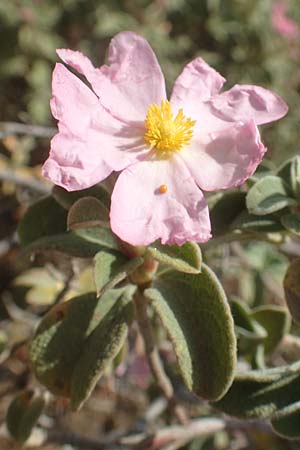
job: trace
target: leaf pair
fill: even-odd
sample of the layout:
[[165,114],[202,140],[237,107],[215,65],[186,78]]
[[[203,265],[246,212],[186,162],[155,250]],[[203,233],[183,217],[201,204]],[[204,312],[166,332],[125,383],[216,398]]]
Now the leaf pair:
[[[300,195],[300,157],[296,156],[284,163],[278,170],[276,175],[268,175],[259,180],[249,191],[246,198],[247,207],[250,213],[259,216],[263,216],[274,215],[267,218],[270,221],[274,221],[273,228],[279,225],[293,234],[300,235],[300,216],[299,212],[295,212],[293,209],[299,207]],[[292,208],[290,213],[285,210],[287,208]],[[279,213],[278,218],[273,214]]]
[[133,285],[125,288],[107,291],[99,300],[94,293],[80,296],[52,308],[42,321],[38,328],[30,348],[30,356],[36,376],[50,391],[58,395],[69,397],[73,408],[78,409],[88,396],[103,372],[120,350],[126,338],[129,325],[132,320],[132,297],[134,290]]
[[280,167],[275,175],[268,170],[263,172],[263,176],[251,177],[255,181],[247,193],[236,191],[215,194],[210,200],[213,234],[217,235],[225,233],[229,229],[233,231],[238,230],[245,232],[258,233],[273,233],[286,230],[296,235],[300,235],[300,213],[293,211],[289,212],[286,208],[292,208],[299,207],[300,195],[300,156],[295,156]]

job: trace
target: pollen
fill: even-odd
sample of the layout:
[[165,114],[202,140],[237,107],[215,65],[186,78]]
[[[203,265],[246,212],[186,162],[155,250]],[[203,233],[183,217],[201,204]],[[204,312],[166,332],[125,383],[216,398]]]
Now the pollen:
[[167,185],[164,184],[159,187],[159,192],[162,194],[166,193],[168,189]]
[[152,103],[148,109],[145,124],[146,132],[144,136],[145,141],[153,148],[162,153],[167,153],[181,150],[183,147],[189,144],[193,135],[193,128],[196,122],[184,116],[182,108],[181,110],[180,108],[175,118],[172,112],[170,103],[166,100],[161,102],[161,106]]

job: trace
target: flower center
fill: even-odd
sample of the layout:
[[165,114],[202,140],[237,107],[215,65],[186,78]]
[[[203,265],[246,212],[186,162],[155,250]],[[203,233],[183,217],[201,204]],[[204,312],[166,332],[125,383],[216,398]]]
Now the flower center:
[[193,127],[196,122],[184,116],[182,108],[179,111],[174,119],[169,101],[166,100],[161,102],[161,106],[154,104],[149,106],[145,122],[146,132],[144,136],[145,141],[152,147],[161,152],[172,152],[181,150],[183,146],[189,144],[193,134]]

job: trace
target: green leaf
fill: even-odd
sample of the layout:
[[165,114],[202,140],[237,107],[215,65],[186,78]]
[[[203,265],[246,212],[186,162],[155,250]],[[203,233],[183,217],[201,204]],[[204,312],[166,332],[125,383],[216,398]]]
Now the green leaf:
[[292,185],[291,180],[291,167],[293,159],[294,158],[292,158],[288,160],[283,162],[279,167],[276,172],[276,175],[281,178],[284,182],[286,187],[291,195],[293,195]]
[[238,191],[232,191],[234,192],[219,193],[219,200],[215,201],[213,206],[210,210],[210,215],[212,226],[212,232],[213,236],[219,235],[226,232],[234,221],[245,208],[245,198],[246,194],[242,192]]
[[291,183],[292,189],[296,199],[297,199],[299,204],[300,192],[300,156],[295,156],[292,162],[291,169]]
[[238,350],[244,353],[248,353],[254,350],[267,336],[265,329],[251,316],[251,310],[243,303],[237,300],[233,300],[231,304],[231,309],[235,325],[235,328],[238,339]]
[[92,187],[78,191],[69,192],[62,188],[58,186],[54,186],[52,191],[52,195],[61,206],[66,209],[69,210],[72,205],[81,198],[89,196],[90,197],[94,197],[103,204],[104,208],[105,206],[108,212],[110,208],[110,197],[108,192],[100,185],[97,185]]
[[87,241],[92,243],[96,243],[102,247],[111,249],[115,250],[119,250],[119,247],[115,237],[109,229],[101,227],[94,227],[90,228],[81,228],[77,230],[73,230],[76,235],[81,237]]
[[267,333],[267,337],[263,341],[264,350],[265,354],[269,354],[273,352],[282,339],[289,330],[290,326],[290,317],[287,312],[285,308],[279,306],[273,305],[268,306],[262,306],[257,308],[252,311],[252,317],[265,329]]
[[272,426],[275,432],[281,436],[290,439],[300,439],[300,430],[299,426],[300,420],[300,400],[280,410],[275,416],[276,418],[271,421]]
[[256,334],[256,330],[253,319],[252,319],[251,315],[251,311],[249,307],[243,302],[240,301],[236,299],[234,299],[231,303],[231,310],[233,317],[235,325],[249,332],[254,333]]
[[236,361],[236,343],[234,331],[234,326],[227,299],[222,287],[214,274],[204,263],[201,273],[196,275],[176,272],[166,272],[154,284],[153,288],[147,289],[144,294],[150,301],[166,329],[174,346],[180,370],[187,387],[198,395],[211,400],[217,399],[223,396],[231,384]]
[[104,226],[108,227],[109,221],[109,212],[105,206],[98,200],[94,197],[88,196],[90,197],[83,197],[77,200],[70,208],[67,219],[67,225],[68,229],[84,228],[98,226]]
[[300,213],[296,213],[292,214],[288,214],[281,217],[281,222],[284,227],[289,231],[294,234],[298,236],[300,236]]
[[76,360],[79,356],[83,343],[87,336],[99,301],[94,294],[86,294],[61,304],[54,306],[44,317],[37,330],[30,347],[30,358],[32,362],[34,372],[39,381],[55,394],[68,397],[70,394],[70,382],[71,376]]
[[51,196],[47,196],[32,204],[27,210],[19,225],[18,230],[21,245],[26,246],[36,240],[44,236],[57,234],[65,231],[67,226],[67,213]]
[[235,229],[247,231],[260,232],[264,233],[281,231],[283,229],[281,224],[272,216],[267,215],[263,216],[258,216],[251,214],[250,215],[247,211],[243,211],[233,222],[230,228]]
[[53,307],[46,315],[43,319],[37,330],[30,347],[30,357],[35,375],[51,392],[58,395],[68,397],[71,395],[71,380],[74,368],[77,363],[83,350],[86,341],[91,334],[110,310],[128,291],[132,292],[132,287],[107,291],[99,300],[94,293],[87,294],[74,298],[71,300]]
[[300,195],[300,157],[297,155],[285,162],[280,166],[278,170],[277,175],[283,179],[288,187],[291,194],[297,199]]
[[288,406],[300,399],[300,377],[299,372],[300,370],[299,363],[291,367],[287,367],[254,371],[237,375],[231,387],[225,396],[219,402],[215,403],[216,407],[226,413],[235,416],[243,418],[255,418],[259,417],[272,419],[279,410]]
[[286,302],[293,319],[295,322],[300,323],[300,259],[295,259],[289,266],[287,270],[285,275],[283,284]]
[[6,421],[7,429],[15,440],[23,444],[29,437],[35,425],[43,410],[45,403],[44,398],[39,395],[35,395],[33,390],[27,390],[18,394],[9,405],[6,417]]
[[256,348],[254,353],[251,356],[251,365],[252,369],[265,369],[266,366],[265,361],[265,355],[264,346],[263,344],[259,344]]
[[181,272],[195,274],[201,272],[201,264],[202,260],[201,251],[198,245],[192,242],[188,242],[180,246],[175,245],[171,246],[166,246],[156,243],[149,247],[147,251],[151,254],[150,255],[160,263],[165,265],[173,269]]
[[248,185],[249,183],[249,182],[253,184],[259,180],[267,175],[271,175],[274,171],[275,167],[273,162],[269,159],[263,159],[262,161],[257,168],[255,172],[248,180]]
[[123,346],[128,333],[128,329],[133,317],[133,312],[132,297],[135,289],[132,285],[131,288],[124,291],[122,296],[112,306],[85,342],[82,352],[76,364],[72,375],[71,386],[71,403],[72,409],[77,410],[81,407],[88,397],[106,368],[110,365]]
[[118,244],[109,229],[96,227],[94,228],[80,229],[52,236],[46,236],[35,241],[26,247],[24,254],[30,254],[49,251],[57,251],[72,256],[77,257],[88,258],[92,257],[97,253],[104,248],[118,250]]
[[290,198],[288,195],[285,183],[281,178],[274,176],[266,176],[257,182],[248,192],[246,199],[246,204],[248,209],[251,214],[260,215],[264,215],[271,214],[284,208],[287,206],[295,204],[295,200]]
[[121,254],[105,251],[101,251],[95,255],[94,260],[95,267],[94,268],[94,277],[98,296],[102,294],[106,290],[112,288],[122,281],[132,272],[142,265],[145,260],[141,257],[137,257],[133,259],[129,260]]

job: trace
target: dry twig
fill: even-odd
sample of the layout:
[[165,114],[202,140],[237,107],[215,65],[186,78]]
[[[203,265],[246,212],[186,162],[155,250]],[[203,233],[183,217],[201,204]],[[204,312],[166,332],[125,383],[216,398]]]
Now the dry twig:
[[21,175],[10,169],[0,170],[0,181],[12,182],[16,185],[36,192],[43,195],[50,193],[50,187],[38,180],[28,176],[28,177]]
[[50,138],[56,133],[56,129],[52,127],[41,126],[24,124],[16,122],[0,122],[0,138],[4,138],[11,135],[26,135],[43,138]]

